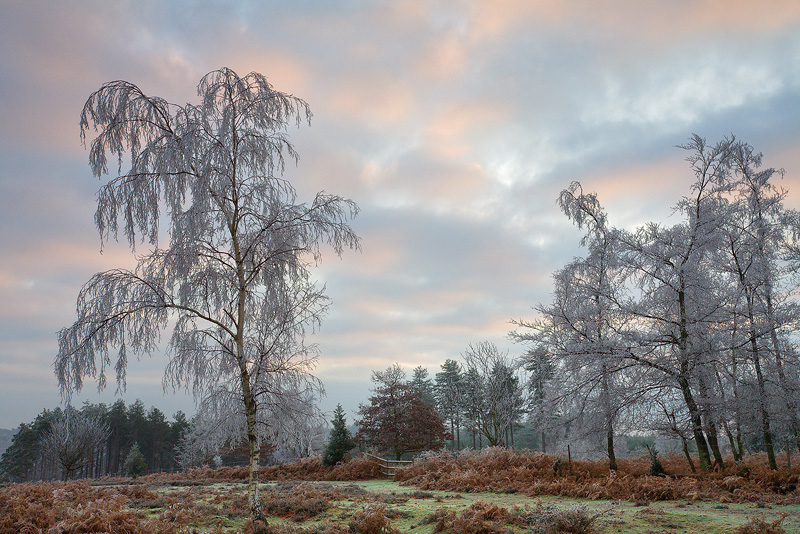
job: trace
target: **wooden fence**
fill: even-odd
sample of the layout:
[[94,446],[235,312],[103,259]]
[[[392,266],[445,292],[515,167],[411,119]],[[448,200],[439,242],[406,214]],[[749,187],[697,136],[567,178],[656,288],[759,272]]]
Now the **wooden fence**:
[[369,453],[365,453],[366,455],[378,460],[380,466],[383,474],[390,477],[394,477],[394,471],[398,468],[413,462],[410,460],[395,460],[385,459],[374,455]]

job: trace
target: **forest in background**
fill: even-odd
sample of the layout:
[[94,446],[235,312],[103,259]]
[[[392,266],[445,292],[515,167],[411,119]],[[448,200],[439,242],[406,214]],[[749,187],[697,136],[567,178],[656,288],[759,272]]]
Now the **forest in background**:
[[[77,414],[99,422],[100,426],[108,430],[107,438],[86,452],[85,464],[75,471],[71,478],[90,478],[104,476],[121,476],[125,474],[124,463],[133,445],[137,444],[144,458],[146,472],[171,472],[177,468],[176,446],[191,423],[180,410],[169,420],[162,411],[155,407],[149,409],[139,400],[127,406],[123,400],[119,400],[111,405],[86,403]],[[0,481],[17,481],[59,479],[63,477],[62,467],[53,454],[47,452],[43,446],[44,440],[58,422],[64,420],[66,410],[60,407],[53,409],[44,409],[31,423],[23,423],[13,431],[13,438],[0,459]]]

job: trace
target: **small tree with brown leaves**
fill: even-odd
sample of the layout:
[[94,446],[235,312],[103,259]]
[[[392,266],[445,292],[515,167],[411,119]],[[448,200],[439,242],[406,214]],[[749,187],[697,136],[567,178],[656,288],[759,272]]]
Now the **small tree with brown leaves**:
[[356,423],[359,429],[355,439],[361,444],[376,449],[384,453],[393,454],[395,459],[400,459],[404,453],[443,448],[447,434],[443,420],[431,403],[427,402],[419,389],[405,382],[405,372],[396,364],[382,372],[376,370],[372,375],[372,380],[376,385],[369,405],[360,405],[359,410],[360,419]]

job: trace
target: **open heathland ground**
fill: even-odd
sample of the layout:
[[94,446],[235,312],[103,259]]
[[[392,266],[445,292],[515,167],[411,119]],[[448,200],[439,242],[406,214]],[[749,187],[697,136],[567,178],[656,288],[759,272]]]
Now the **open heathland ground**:
[[[12,484],[0,489],[0,534],[21,532],[65,534],[83,532],[147,533],[330,533],[507,533],[522,532],[613,533],[761,533],[800,532],[800,492],[796,489],[797,473],[763,473],[757,465],[738,465],[739,473],[714,473],[701,477],[684,476],[653,477],[637,472],[631,464],[612,477],[600,468],[601,462],[566,462],[547,455],[494,449],[455,456],[446,453],[428,454],[397,474],[397,480],[379,479],[377,463],[362,456],[335,468],[323,468],[317,458],[265,469],[261,500],[268,525],[248,521],[245,468],[200,469],[176,475],[157,475],[136,479],[103,479],[81,482]],[[556,491],[546,495],[545,486]]]

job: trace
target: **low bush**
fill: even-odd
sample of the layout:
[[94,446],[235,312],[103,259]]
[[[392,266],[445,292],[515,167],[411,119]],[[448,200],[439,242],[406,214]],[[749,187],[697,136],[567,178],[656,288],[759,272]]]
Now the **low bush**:
[[390,518],[387,515],[387,506],[384,504],[368,504],[362,509],[356,512],[348,523],[349,533],[356,534],[397,534],[399,531],[391,526]]
[[534,534],[588,534],[594,531],[595,521],[605,512],[591,513],[585,505],[578,505],[562,508],[550,506],[542,510],[540,505],[536,512],[527,518]]
[[129,510],[124,504],[129,500],[125,496],[110,488],[93,488],[84,483],[36,483],[12,484],[0,490],[0,534],[15,534],[21,532],[46,532],[54,534],[60,534],[112,532],[124,534],[147,534],[164,531],[154,522],[145,520],[141,513]]
[[781,525],[782,521],[787,517],[784,515],[772,522],[767,522],[764,516],[760,514],[760,516],[751,517],[747,523],[738,527],[735,531],[736,534],[785,534],[785,531]]
[[318,515],[330,507],[330,499],[333,492],[327,491],[318,485],[312,484],[299,484],[289,488],[278,486],[268,491],[261,492],[261,499],[262,509],[265,514],[286,518],[295,521],[303,521]]
[[448,534],[502,534],[508,531],[506,526],[511,520],[506,509],[493,504],[477,501],[457,515],[453,510],[449,511],[442,509],[438,510],[434,515],[436,522],[433,532]]
[[682,468],[675,455],[666,455],[659,463],[670,476],[650,476],[651,458],[620,460],[617,472],[610,472],[605,461],[575,460],[568,462],[554,456],[532,451],[518,451],[499,448],[489,448],[478,451],[466,450],[454,455],[447,451],[427,453],[416,459],[414,463],[395,472],[395,479],[402,484],[415,486],[421,490],[479,491],[518,492],[533,496],[547,495],[595,499],[616,499],[638,501],[654,501],[680,499],[732,502],[746,502],[759,501],[780,504],[800,503],[798,476],[786,470],[775,472],[766,469],[759,463],[764,459],[754,455],[746,459],[737,466],[732,462],[728,473],[711,472],[700,475],[692,475],[684,459]]

